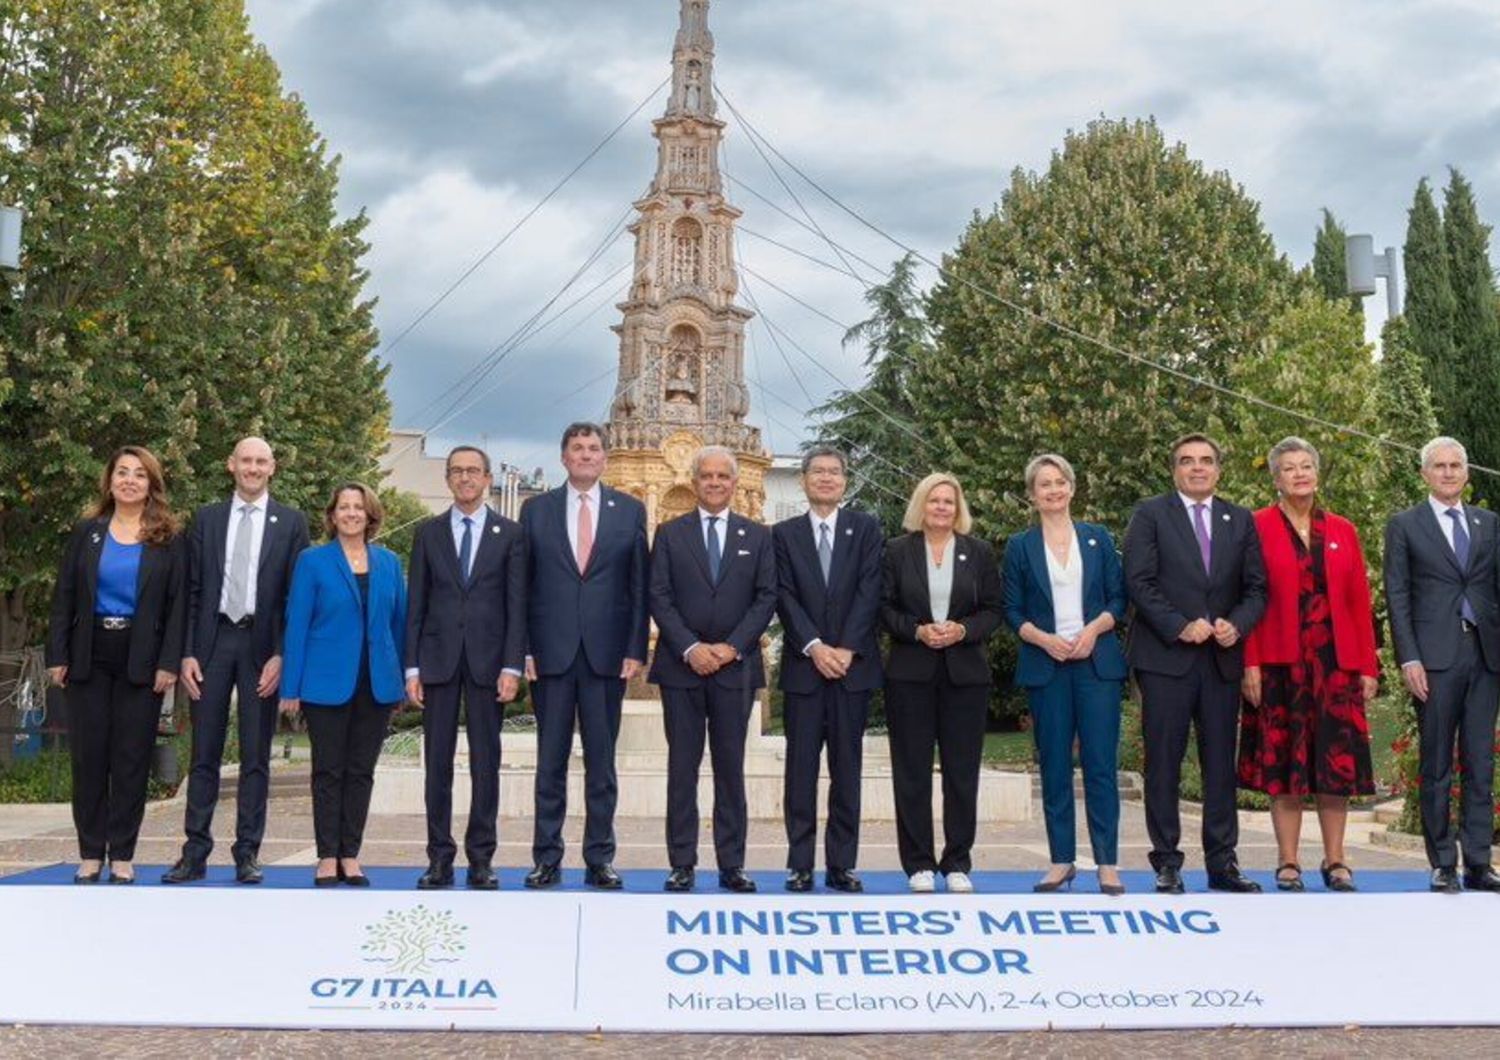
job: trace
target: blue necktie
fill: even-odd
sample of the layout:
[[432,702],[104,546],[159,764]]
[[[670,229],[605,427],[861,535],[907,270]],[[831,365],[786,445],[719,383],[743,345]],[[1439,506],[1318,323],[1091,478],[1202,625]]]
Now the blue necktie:
[[711,579],[716,584],[719,578],[722,555],[721,547],[716,527],[719,516],[709,516],[707,534],[707,552]]
[[[1465,526],[1461,510],[1455,507],[1447,509],[1446,513],[1453,521],[1453,546],[1460,568],[1467,573],[1470,559],[1470,538]],[[1466,594],[1461,603],[1461,617],[1472,624],[1476,621],[1475,614]]]
[[830,580],[832,553],[832,546],[828,524],[824,522],[819,524],[820,535],[817,550],[822,575],[826,587]]
[[472,517],[465,516],[462,520],[464,528],[459,551],[459,564],[464,584],[468,586],[470,575],[470,568],[472,556],[472,528],[473,522]]

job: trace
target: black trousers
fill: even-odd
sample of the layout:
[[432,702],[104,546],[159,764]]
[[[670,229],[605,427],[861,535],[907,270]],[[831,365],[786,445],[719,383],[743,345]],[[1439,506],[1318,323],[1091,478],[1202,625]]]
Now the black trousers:
[[252,631],[220,622],[211,656],[200,661],[203,673],[201,696],[192,706],[192,761],[188,779],[183,858],[192,862],[206,862],[213,848],[212,823],[220,789],[220,775],[229,720],[231,695],[235,696],[240,750],[235,841],[231,852],[236,862],[257,856],[265,830],[271,748],[277,721],[277,698],[261,698],[257,691],[261,667],[255,662]]
[[465,854],[470,865],[490,865],[496,851],[503,705],[497,701],[497,686],[473,681],[466,659],[461,661],[456,679],[442,684],[424,684],[423,724],[428,862],[451,865],[457,852],[451,829],[454,764],[461,704],[465,714],[471,788],[471,801],[465,836]]
[[581,646],[568,671],[558,676],[542,676],[532,685],[538,732],[533,859],[536,864],[560,864],[564,855],[563,827],[566,814],[568,772],[575,724],[580,734],[583,747],[585,776],[585,826],[583,849],[584,863],[591,866],[612,863],[616,848],[614,820],[618,797],[615,751],[619,733],[625,682],[617,677],[601,677],[592,670]]
[[[1419,725],[1419,800],[1426,851],[1432,867],[1457,867],[1460,845],[1465,868],[1479,869],[1490,865],[1494,824],[1493,791],[1495,729],[1500,698],[1500,675],[1487,669],[1475,634],[1464,633],[1453,667],[1440,671],[1428,671],[1429,693],[1427,703],[1416,703]],[[1455,735],[1462,769],[1460,821],[1455,829],[1450,812]]]
[[744,773],[744,757],[755,689],[728,689],[707,680],[692,688],[662,687],[664,725],[669,746],[666,836],[671,867],[695,867],[697,860],[699,827],[698,782],[706,735],[714,773],[713,833],[717,867],[721,872],[743,868],[747,835],[747,804]]
[[852,870],[857,862],[862,772],[862,745],[870,699],[870,692],[847,692],[838,682],[826,682],[812,694],[786,693],[784,714],[786,759],[783,801],[788,844],[788,869],[812,871],[816,844],[818,782],[821,756],[826,745],[829,778],[828,811],[825,832],[825,864],[828,869]]
[[[899,858],[907,875],[920,871],[971,872],[971,853],[977,830],[977,803],[990,685],[955,686],[950,683],[945,668],[940,666],[934,682],[887,681],[885,704],[892,763]],[[935,745],[941,766],[944,848],[940,859],[935,854],[932,790],[933,756]]]
[[1146,823],[1152,848],[1149,859],[1153,868],[1182,867],[1179,791],[1182,764],[1187,748],[1190,726],[1195,730],[1203,783],[1202,843],[1206,867],[1211,872],[1222,871],[1235,862],[1238,831],[1236,800],[1236,748],[1240,691],[1238,682],[1223,679],[1209,649],[1198,651],[1187,674],[1176,676],[1137,671],[1135,676],[1141,689]]
[[132,862],[145,809],[150,761],[159,723],[161,699],[150,686],[135,685],[126,675],[130,630],[93,630],[92,672],[85,681],[69,679],[66,695],[70,713],[69,734],[73,785],[72,806],[81,859]]
[[312,748],[312,790],[315,839],[318,858],[353,858],[359,856],[373,785],[373,773],[389,723],[391,708],[377,703],[363,690],[349,703],[337,706],[303,704]]

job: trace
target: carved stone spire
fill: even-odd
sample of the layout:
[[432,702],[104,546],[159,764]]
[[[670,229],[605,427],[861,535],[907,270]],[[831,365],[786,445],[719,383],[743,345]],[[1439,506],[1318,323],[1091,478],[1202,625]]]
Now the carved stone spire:
[[688,115],[712,119],[717,107],[712,89],[713,37],[707,26],[708,0],[682,0],[679,30],[675,40],[673,59],[673,88],[667,111],[668,118]]

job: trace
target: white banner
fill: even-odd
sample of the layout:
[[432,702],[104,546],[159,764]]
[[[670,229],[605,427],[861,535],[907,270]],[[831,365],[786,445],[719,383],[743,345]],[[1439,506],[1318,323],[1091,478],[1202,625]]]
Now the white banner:
[[1361,894],[1102,898],[1098,896],[764,897],[440,892],[436,893],[15,886],[0,888],[6,955],[0,962],[0,1021],[257,1027],[776,1032],[837,1032],[1093,1028],[1500,1023],[1493,982],[1493,957],[1500,942],[1500,902],[1492,895]]

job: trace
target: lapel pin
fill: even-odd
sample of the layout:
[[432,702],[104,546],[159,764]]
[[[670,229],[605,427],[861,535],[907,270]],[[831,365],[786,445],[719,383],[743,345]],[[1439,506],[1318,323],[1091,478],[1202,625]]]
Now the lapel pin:
[[1328,546],[1330,550],[1337,550],[1339,546],[1337,542],[1330,542]]
[[615,507],[615,501],[612,499],[606,499],[606,506],[611,507]]
[[850,528],[846,528],[845,531],[846,536],[852,536],[853,532],[852,527]]
[[749,550],[740,549],[742,550],[738,550],[738,555],[743,556],[747,556],[751,554]]
[[497,525],[491,527],[491,534],[500,534],[500,527]]
[[270,522],[274,524],[278,521],[278,516],[274,514],[268,516]]
[[1222,515],[1222,521],[1228,522],[1231,520],[1231,516],[1227,513]]
[[1096,539],[1090,538],[1086,543],[1091,547],[1096,547],[1097,543]]
[[741,537],[745,536],[746,530],[741,528],[737,530],[737,535]]
[[1476,517],[1472,517],[1473,525],[1478,526],[1480,525],[1480,520]]
[[94,545],[100,543],[101,539],[101,535],[96,531],[91,534],[91,541]]
[[958,559],[961,562],[966,562],[967,558],[966,554],[959,554]]

